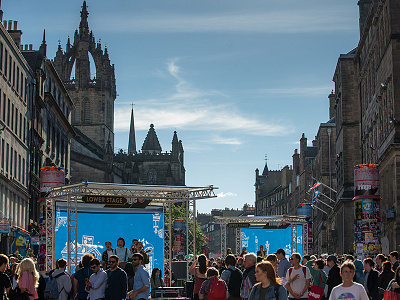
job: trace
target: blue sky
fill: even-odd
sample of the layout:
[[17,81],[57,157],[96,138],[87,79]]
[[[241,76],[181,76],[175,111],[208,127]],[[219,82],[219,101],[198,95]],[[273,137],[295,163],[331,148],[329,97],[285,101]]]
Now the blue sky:
[[[263,169],[267,154],[269,170],[276,170],[292,163],[292,155],[303,132],[311,143],[317,132],[319,124],[328,120],[328,95],[334,87],[332,79],[339,54],[348,52],[358,45],[358,8],[356,0],[323,1],[319,0],[300,1],[290,0],[203,0],[199,1],[175,0],[88,0],[89,26],[97,40],[101,39],[102,47],[107,46],[111,62],[115,64],[118,96],[115,103],[115,150],[127,149],[131,102],[135,104],[135,118],[137,149],[141,147],[151,123],[155,126],[163,151],[171,151],[172,131],[176,130],[185,150],[186,182],[188,186],[213,185],[219,187],[217,199],[197,201],[197,207],[200,212],[208,212],[213,208],[241,208],[245,202],[254,205],[254,190],[255,168]],[[3,20],[19,20],[18,27],[23,31],[22,44],[33,44],[33,49],[38,49],[45,28],[48,58],[54,58],[59,39],[64,50],[68,35],[72,38],[80,20],[81,0],[59,1],[6,0],[2,2]]]

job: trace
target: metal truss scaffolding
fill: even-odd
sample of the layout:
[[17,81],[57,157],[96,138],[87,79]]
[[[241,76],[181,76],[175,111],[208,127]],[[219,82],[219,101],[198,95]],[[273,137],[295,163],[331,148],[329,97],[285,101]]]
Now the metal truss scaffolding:
[[[307,223],[305,216],[297,216],[279,215],[277,216],[254,216],[232,217],[214,217],[215,222],[221,226],[221,255],[225,255],[226,251],[227,236],[226,233],[228,224],[234,224],[236,229],[235,231],[236,235],[236,254],[239,255],[241,250],[240,247],[240,227],[257,227],[266,225],[267,223],[270,225],[281,225],[285,223],[291,226],[291,245],[292,253],[297,252],[297,233],[296,226],[303,225]],[[303,235],[303,241],[305,240],[304,233]]]
[[[163,210],[164,224],[164,240],[163,244],[164,270],[164,274],[168,273],[171,274],[172,264],[173,233],[172,206],[173,203],[183,203],[186,207],[186,233],[187,241],[186,246],[187,254],[194,254],[190,257],[195,257],[196,243],[196,200],[216,197],[213,186],[199,187],[173,186],[157,186],[126,184],[94,183],[87,182],[84,183],[53,188],[47,197],[46,206],[46,270],[50,270],[54,268],[55,262],[55,254],[54,250],[55,240],[55,209],[56,201],[62,201],[67,203],[67,221],[68,237],[67,246],[68,272],[72,273],[71,266],[73,263],[77,264],[77,236],[78,220],[77,216],[78,208],[78,203],[82,203],[82,196],[89,195],[119,196],[128,198],[143,198],[151,201],[149,205],[162,206]],[[187,260],[188,267],[192,260]]]

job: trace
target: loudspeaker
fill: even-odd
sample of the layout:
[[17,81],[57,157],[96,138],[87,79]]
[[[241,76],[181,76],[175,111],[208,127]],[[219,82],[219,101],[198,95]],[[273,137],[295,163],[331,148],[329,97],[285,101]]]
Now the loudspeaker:
[[175,278],[179,280],[180,279],[186,280],[187,276],[188,268],[186,261],[173,261],[172,264],[172,271],[174,275]]

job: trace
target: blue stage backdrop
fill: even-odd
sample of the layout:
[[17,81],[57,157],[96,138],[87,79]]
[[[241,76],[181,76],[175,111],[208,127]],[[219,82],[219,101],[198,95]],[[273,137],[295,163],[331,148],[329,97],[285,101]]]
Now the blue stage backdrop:
[[[262,245],[266,251],[267,255],[270,254],[275,253],[277,249],[282,248],[285,250],[287,256],[291,255],[291,227],[284,229],[273,229],[251,228],[241,228],[240,237],[240,242],[241,248],[246,247],[248,252],[256,253],[260,249],[260,245]],[[302,226],[297,226],[297,253],[303,254]]]
[[[126,246],[129,250],[133,238],[136,238],[143,242],[145,250],[150,250],[149,254],[150,263],[145,267],[150,271],[156,267],[163,270],[163,218],[162,209],[109,209],[102,208],[102,210],[89,208],[87,210],[83,204],[78,207],[77,221],[78,219],[77,233],[78,239],[78,262],[84,253],[92,253],[101,261],[102,252],[105,251],[105,241],[112,241],[112,247],[115,248],[119,237],[125,238]],[[55,258],[67,258],[67,217],[65,204],[56,205],[55,244]]]

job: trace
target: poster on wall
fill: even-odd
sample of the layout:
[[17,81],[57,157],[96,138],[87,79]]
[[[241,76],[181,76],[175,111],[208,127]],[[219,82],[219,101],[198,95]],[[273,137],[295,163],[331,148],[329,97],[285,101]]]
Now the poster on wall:
[[362,259],[375,256],[381,251],[380,234],[381,228],[380,207],[379,203],[381,199],[379,196],[371,195],[359,195],[354,198],[355,206],[355,239],[354,246],[357,258]]
[[[287,258],[292,253],[291,244],[291,227],[284,229],[274,229],[252,228],[240,228],[240,242],[241,248],[246,247],[248,253],[252,252],[255,253],[260,249],[260,245],[262,245],[266,251],[266,255],[274,253],[277,249],[282,248],[285,250]],[[303,254],[303,235],[302,237],[303,230],[302,226],[296,226],[297,234],[297,253]]]
[[[162,210],[158,209],[147,210],[139,209],[117,210],[102,208],[99,212],[93,211],[78,211],[77,220],[78,262],[85,253],[93,253],[95,257],[101,260],[102,254],[105,249],[105,241],[111,241],[113,249],[116,247],[118,238],[122,237],[125,241],[125,247],[130,248],[132,240],[136,238],[143,242],[144,248],[148,255],[150,262],[146,265],[146,269],[150,271],[155,267],[163,269],[163,218]],[[56,210],[55,235],[55,258],[67,258],[67,212],[58,206]]]

